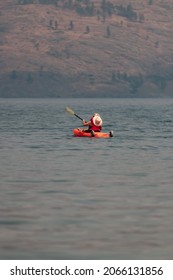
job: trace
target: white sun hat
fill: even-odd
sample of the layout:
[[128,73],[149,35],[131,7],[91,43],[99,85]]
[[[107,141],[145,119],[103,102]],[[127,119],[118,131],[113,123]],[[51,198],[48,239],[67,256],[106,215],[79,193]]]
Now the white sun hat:
[[94,125],[98,126],[102,126],[102,120],[99,114],[97,113],[95,113],[93,119],[93,121]]

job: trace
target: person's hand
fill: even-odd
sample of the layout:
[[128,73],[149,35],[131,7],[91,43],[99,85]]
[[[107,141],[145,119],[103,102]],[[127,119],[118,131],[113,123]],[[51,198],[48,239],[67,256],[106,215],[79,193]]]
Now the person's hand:
[[82,121],[82,122],[84,126],[86,122],[84,118]]

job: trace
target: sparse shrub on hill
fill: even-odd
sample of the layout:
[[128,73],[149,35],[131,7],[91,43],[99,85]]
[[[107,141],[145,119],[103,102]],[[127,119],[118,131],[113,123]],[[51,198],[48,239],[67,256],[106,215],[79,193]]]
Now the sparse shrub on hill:
[[84,33],[88,34],[90,31],[90,27],[88,26],[86,26],[86,32]]
[[108,39],[111,35],[111,31],[109,26],[107,26],[106,32]]
[[144,22],[145,18],[143,14],[139,14],[139,22]]
[[72,20],[71,20],[69,24],[69,30],[73,30],[74,28],[74,24]]

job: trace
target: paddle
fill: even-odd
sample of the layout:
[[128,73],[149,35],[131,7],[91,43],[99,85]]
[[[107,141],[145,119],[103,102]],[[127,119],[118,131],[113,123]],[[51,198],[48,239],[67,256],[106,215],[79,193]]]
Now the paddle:
[[81,120],[84,120],[74,112],[71,108],[67,107],[66,106],[66,111],[70,114],[75,116]]

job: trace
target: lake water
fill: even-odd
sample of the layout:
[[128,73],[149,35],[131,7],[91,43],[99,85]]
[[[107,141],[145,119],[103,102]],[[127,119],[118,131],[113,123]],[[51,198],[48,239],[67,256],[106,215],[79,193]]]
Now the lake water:
[[[6,99],[0,99],[0,259],[173,259],[173,99]],[[72,131],[74,127],[80,127],[82,121],[64,111],[66,106],[70,107],[80,116],[88,120],[94,112],[99,112],[103,118],[105,132],[113,130],[115,137],[109,139],[79,138],[73,137]]]

